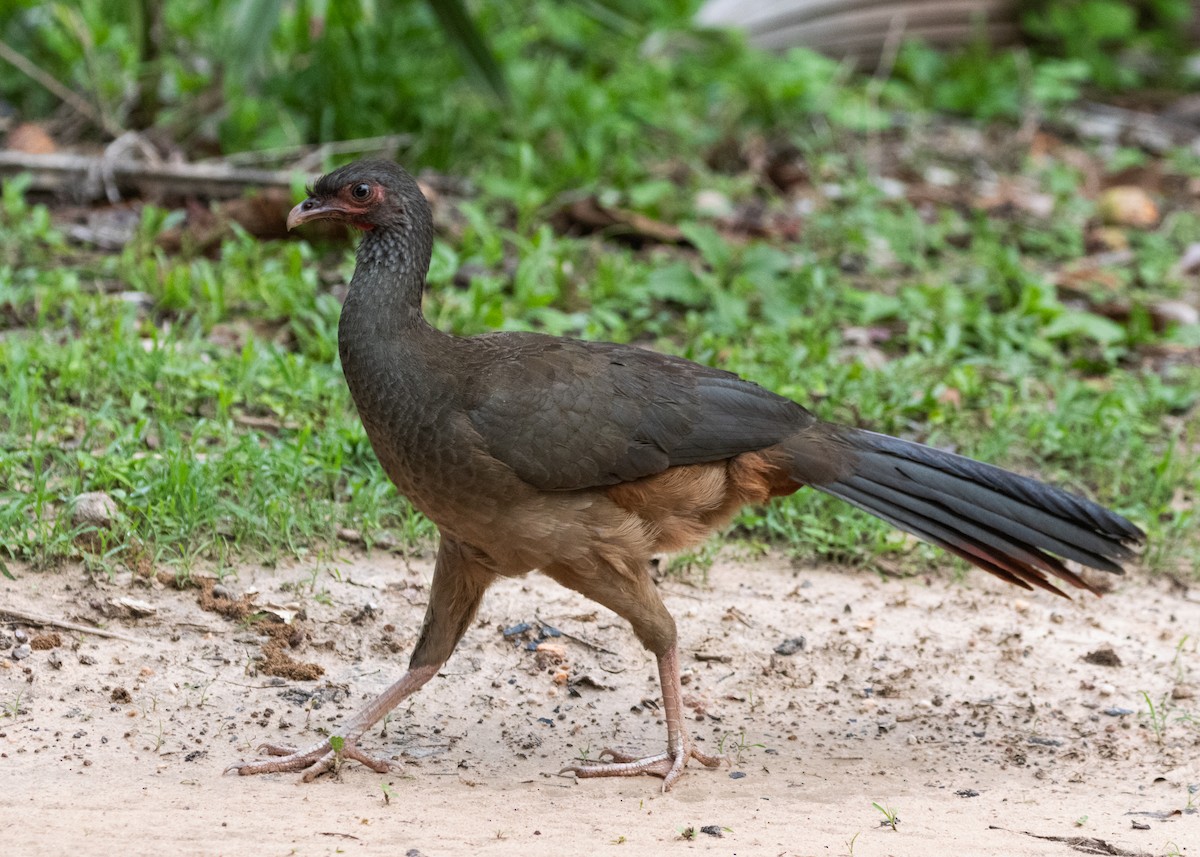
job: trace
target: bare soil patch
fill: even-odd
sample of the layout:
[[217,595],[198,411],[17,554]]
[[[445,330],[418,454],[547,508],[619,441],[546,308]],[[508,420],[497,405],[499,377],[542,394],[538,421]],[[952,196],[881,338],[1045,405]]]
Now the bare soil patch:
[[[0,608],[106,627],[141,643],[13,622],[0,615],[0,841],[10,854],[536,854],[705,852],[746,855],[1200,855],[1200,732],[1200,591],[1163,580],[1123,579],[1103,599],[1020,593],[981,575],[884,580],[873,574],[794,566],[778,555],[746,560],[728,554],[699,586],[668,579],[661,586],[679,623],[691,726],[701,748],[729,758],[717,772],[695,768],[666,796],[655,779],[577,781],[556,775],[563,762],[608,746],[657,751],[665,739],[653,662],[617,617],[535,575],[493,588],[476,623],[438,678],[363,740],[364,749],[398,761],[396,773],[382,776],[349,762],[339,776],[296,788],[292,775],[242,778],[221,773],[264,742],[308,745],[400,675],[421,622],[431,562],[375,553],[312,566],[242,567],[234,580],[181,591],[147,577],[93,578],[76,566],[39,574],[15,567],[17,582],[1,581]],[[268,674],[279,663],[316,667],[311,673]],[[873,802],[899,814],[893,831]],[[213,613],[217,600],[254,607]],[[48,641],[20,653],[21,638]],[[139,606],[136,614],[114,608],[122,599]]]

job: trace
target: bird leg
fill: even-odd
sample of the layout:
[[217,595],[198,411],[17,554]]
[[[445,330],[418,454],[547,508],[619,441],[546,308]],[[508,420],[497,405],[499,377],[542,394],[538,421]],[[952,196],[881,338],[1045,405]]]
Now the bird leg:
[[[365,731],[407,697],[411,695],[437,673],[438,664],[409,669],[402,678],[393,684],[336,730],[330,737],[302,751],[290,746],[265,744],[257,748],[260,753],[283,758],[235,765],[226,770],[236,770],[239,775],[303,771],[303,781],[308,782],[324,773],[332,771],[346,758],[355,760],[377,772],[386,773],[391,763],[371,758],[357,747],[357,741]],[[334,738],[342,738],[340,747],[334,748]]]
[[407,671],[401,678],[343,724],[328,738],[303,751],[287,746],[267,744],[260,747],[258,752],[283,758],[234,765],[227,769],[242,775],[283,772],[303,772],[302,781],[307,782],[326,772],[335,771],[343,759],[353,759],[379,773],[387,773],[392,763],[372,758],[357,747],[357,741],[370,727],[431,679],[450,655],[472,620],[486,590],[496,575],[486,567],[486,558],[474,550],[443,537],[436,562],[425,619]]
[[683,724],[681,680],[677,646],[672,646],[658,658],[658,662],[667,730],[667,747],[665,752],[645,757],[637,757],[606,748],[600,753],[601,761],[584,761],[563,768],[559,773],[572,772],[580,778],[593,777],[630,776],[648,774],[664,778],[662,789],[665,793],[682,774],[688,761],[693,758],[705,766],[712,768],[719,765],[719,759],[702,752],[695,747]]

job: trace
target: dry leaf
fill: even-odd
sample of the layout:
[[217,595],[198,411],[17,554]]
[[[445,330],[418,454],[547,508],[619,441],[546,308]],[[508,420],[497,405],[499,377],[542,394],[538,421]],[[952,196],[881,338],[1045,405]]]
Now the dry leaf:
[[1148,193],[1140,187],[1131,185],[1123,185],[1110,188],[1103,192],[1099,201],[1099,213],[1105,224],[1145,228],[1155,226],[1160,218],[1157,206]]

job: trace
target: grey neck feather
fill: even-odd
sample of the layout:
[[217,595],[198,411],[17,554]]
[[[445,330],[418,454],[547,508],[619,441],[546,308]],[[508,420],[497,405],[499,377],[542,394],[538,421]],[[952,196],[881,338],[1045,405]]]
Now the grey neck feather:
[[372,338],[388,331],[397,331],[426,324],[422,313],[421,302],[432,249],[432,230],[418,223],[411,229],[380,228],[365,235],[357,251],[356,266],[343,312],[341,338],[346,336],[346,324]]

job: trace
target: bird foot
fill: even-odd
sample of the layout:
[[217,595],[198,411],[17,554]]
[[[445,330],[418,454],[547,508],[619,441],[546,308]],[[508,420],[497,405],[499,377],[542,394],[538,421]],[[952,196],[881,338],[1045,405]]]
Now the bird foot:
[[300,782],[309,782],[326,772],[337,772],[344,760],[352,759],[379,773],[387,773],[391,768],[391,762],[376,759],[361,751],[352,739],[344,739],[340,750],[334,750],[328,739],[302,752],[293,747],[268,744],[259,747],[257,752],[283,758],[233,765],[226,769],[226,773],[234,771],[243,776],[267,773],[288,772],[304,772]]
[[599,761],[584,761],[564,767],[559,773],[573,772],[579,778],[648,775],[658,776],[664,779],[662,790],[666,792],[683,773],[689,759],[695,759],[706,767],[715,768],[720,764],[719,758],[701,752],[687,739],[680,748],[671,748],[662,753],[644,757],[639,757],[606,748],[601,752]]

